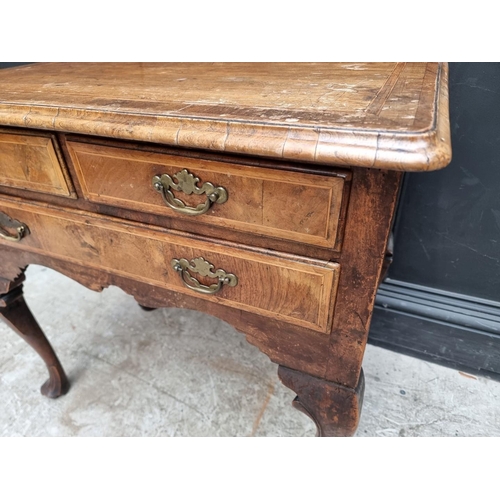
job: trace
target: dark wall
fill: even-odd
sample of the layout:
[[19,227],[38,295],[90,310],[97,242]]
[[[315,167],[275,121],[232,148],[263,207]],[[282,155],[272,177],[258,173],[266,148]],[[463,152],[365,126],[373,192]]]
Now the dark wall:
[[500,301],[500,63],[450,63],[450,113],[453,159],[449,167],[437,172],[417,174],[407,174],[405,189],[401,198],[396,229],[395,254],[394,263],[390,271],[390,278],[492,300]]
[[21,62],[0,62],[0,69],[12,67],[26,64],[30,64],[29,63]]
[[453,156],[450,166],[436,173],[406,174],[395,223],[395,256],[388,278],[378,291],[369,341],[373,344],[463,370],[500,379],[500,63],[451,63],[449,88],[451,133]]

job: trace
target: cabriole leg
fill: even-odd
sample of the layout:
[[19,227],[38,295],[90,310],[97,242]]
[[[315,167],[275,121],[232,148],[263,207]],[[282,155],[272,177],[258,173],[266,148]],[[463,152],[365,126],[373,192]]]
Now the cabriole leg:
[[23,294],[22,279],[18,279],[17,282],[7,293],[0,295],[0,317],[21,337],[38,353],[45,363],[49,372],[49,379],[41,386],[41,393],[50,398],[56,398],[68,392],[69,388],[69,383],[62,367],[55,353],[40,327],[33,316],[26,303]]
[[351,389],[280,365],[278,369],[278,375],[283,384],[293,390],[297,395],[293,402],[293,406],[307,415],[317,424],[317,436],[328,436],[332,437],[351,436],[356,432],[361,412],[364,389],[364,378],[362,370],[356,389]]

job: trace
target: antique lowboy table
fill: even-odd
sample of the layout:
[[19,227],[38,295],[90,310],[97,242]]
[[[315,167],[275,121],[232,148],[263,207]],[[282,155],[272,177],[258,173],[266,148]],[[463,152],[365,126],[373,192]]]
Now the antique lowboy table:
[[0,316],[36,350],[46,363],[50,376],[41,393],[54,398],[66,393],[69,387],[63,368],[25,303],[22,292],[23,272],[30,263],[50,267],[97,291],[114,284],[134,296],[142,307],[187,307],[214,315],[231,324],[279,366],[278,373],[283,383],[297,393],[294,404],[316,421],[319,436],[351,435],[355,432],[360,414],[364,384],[361,366],[377,287],[381,277],[402,171],[428,171],[445,167],[451,159],[447,93],[447,65],[435,63],[303,64],[69,64],[49,63],[10,68],[0,72]]

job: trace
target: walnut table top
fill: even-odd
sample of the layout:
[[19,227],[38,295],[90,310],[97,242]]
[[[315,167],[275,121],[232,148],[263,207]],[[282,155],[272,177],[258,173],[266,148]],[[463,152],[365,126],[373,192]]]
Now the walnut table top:
[[451,159],[446,64],[434,63],[115,63],[41,63],[1,70],[0,74],[0,315],[43,359],[50,375],[41,393],[54,399],[70,389],[62,364],[24,301],[22,284],[26,267],[32,263],[50,267],[97,291],[111,285],[122,287],[144,308],[185,307],[212,314],[232,325],[277,364],[280,380],[298,394],[293,404],[313,418],[321,436],[353,435],[359,421],[364,385],[362,362],[377,288],[391,260],[390,233],[403,171],[429,171],[445,167]]

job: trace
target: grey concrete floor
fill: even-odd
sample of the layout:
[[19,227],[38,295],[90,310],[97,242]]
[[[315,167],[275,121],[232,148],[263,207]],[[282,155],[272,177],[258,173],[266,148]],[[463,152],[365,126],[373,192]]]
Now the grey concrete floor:
[[[53,401],[42,397],[38,389],[46,377],[45,367],[35,353],[4,324],[0,321],[0,402],[0,436],[313,436],[316,428],[307,417],[290,406],[294,393],[280,384],[276,372],[277,367],[230,326],[215,318],[194,311],[167,309],[144,312],[131,297],[114,287],[97,294],[51,270],[33,266],[28,269],[25,295],[31,308],[57,352],[72,383],[72,390],[65,396]],[[500,436],[500,383],[468,375],[368,345],[364,363],[366,388],[363,412],[357,436]]]

